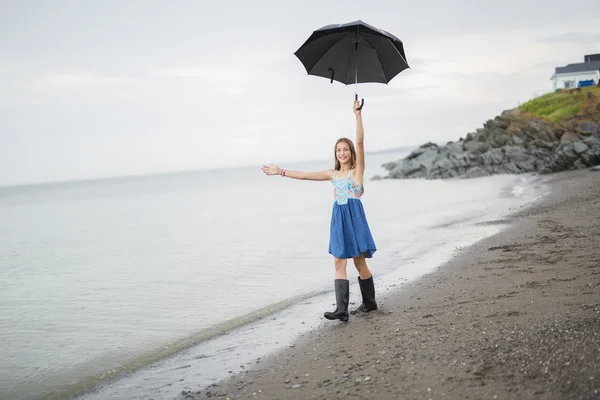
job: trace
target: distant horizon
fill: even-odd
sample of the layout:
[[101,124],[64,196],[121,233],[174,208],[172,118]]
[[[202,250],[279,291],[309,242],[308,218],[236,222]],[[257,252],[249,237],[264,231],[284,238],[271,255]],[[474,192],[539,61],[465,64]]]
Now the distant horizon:
[[[243,163],[245,164],[215,166],[211,167],[202,167],[193,169],[175,170],[167,170],[142,173],[135,173],[119,175],[110,175],[83,177],[70,179],[24,182],[9,184],[0,184],[0,189],[14,188],[19,187],[77,183],[82,183],[92,181],[117,180],[122,179],[136,178],[182,174],[189,173],[204,172],[216,170],[223,170],[241,168],[261,167],[262,163]],[[378,155],[407,152],[419,146],[405,146],[371,151],[366,151],[364,155]],[[288,164],[301,164],[315,162],[327,162],[327,159],[307,159],[303,160],[287,160],[282,162]]]

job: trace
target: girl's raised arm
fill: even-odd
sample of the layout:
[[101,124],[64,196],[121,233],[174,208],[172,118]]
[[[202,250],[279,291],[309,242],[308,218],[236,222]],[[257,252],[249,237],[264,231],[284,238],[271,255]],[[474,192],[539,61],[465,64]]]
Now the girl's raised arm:
[[355,140],[356,148],[356,163],[355,168],[358,172],[363,173],[365,168],[364,143],[364,131],[362,119],[362,110],[357,109],[360,107],[360,102],[356,101],[355,100],[353,109],[356,119],[356,142]]
[[284,177],[301,180],[324,181],[333,179],[333,170],[326,170],[314,172],[309,172],[297,171],[282,169],[273,163],[268,166],[262,166],[262,172],[269,176],[274,175],[280,175]]

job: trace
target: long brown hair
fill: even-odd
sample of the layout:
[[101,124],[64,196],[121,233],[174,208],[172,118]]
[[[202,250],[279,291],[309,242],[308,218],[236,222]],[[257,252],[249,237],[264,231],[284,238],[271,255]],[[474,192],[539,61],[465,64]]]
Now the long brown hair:
[[356,155],[355,148],[353,143],[350,139],[346,138],[339,138],[335,144],[334,149],[334,156],[335,170],[338,171],[340,170],[341,166],[338,159],[337,158],[337,145],[342,142],[348,144],[349,147],[351,152],[350,169],[354,169],[356,161]]

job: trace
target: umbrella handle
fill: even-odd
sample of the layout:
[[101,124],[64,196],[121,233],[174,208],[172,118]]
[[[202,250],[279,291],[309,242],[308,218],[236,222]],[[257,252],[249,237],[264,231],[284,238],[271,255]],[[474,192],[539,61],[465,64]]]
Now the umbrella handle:
[[[363,108],[364,104],[364,98],[361,99],[361,104],[359,108],[358,106],[358,110],[361,110]],[[355,101],[358,101],[358,96],[355,92]]]

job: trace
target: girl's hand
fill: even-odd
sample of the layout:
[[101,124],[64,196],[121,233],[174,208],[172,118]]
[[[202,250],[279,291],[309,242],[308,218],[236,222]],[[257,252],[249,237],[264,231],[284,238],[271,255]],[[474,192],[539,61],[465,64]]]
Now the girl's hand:
[[357,109],[360,107],[360,103],[359,101],[355,101],[353,107],[354,114],[357,116],[360,116],[362,112],[362,110]]
[[272,163],[268,166],[263,166],[262,169],[263,173],[264,173],[269,176],[272,175],[280,175],[281,173],[281,168],[280,168],[276,165]]

